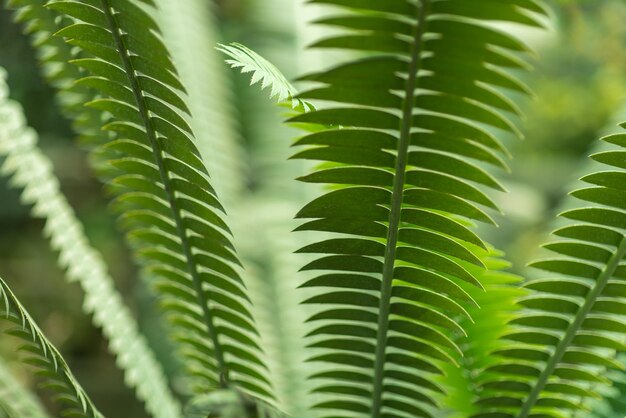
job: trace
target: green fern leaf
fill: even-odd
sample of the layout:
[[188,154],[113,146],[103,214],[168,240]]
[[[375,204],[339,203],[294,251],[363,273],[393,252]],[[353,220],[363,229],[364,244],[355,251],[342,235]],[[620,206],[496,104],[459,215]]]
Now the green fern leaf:
[[318,354],[311,359],[319,364],[317,392],[329,397],[317,405],[326,417],[348,416],[389,417],[437,417],[434,376],[443,373],[441,362],[452,362],[458,346],[446,335],[463,331],[458,322],[469,314],[460,289],[467,284],[483,288],[476,275],[463,267],[463,261],[484,268],[479,256],[462,242],[485,247],[481,240],[457,218],[494,224],[486,210],[496,206],[480,188],[504,189],[480,164],[486,163],[501,167],[506,151],[494,134],[520,136],[514,121],[516,108],[507,97],[508,92],[527,93],[528,88],[505,70],[525,68],[522,57],[529,49],[513,36],[495,28],[494,20],[541,27],[544,8],[532,0],[431,1],[315,0],[311,3],[340,6],[345,12],[318,22],[346,31],[315,43],[316,47],[363,52],[362,58],[301,78],[318,85],[298,96],[332,103],[329,107],[296,116],[289,122],[331,126],[297,140],[296,146],[307,146],[293,157],[324,162],[317,171],[300,179],[305,182],[331,184],[333,190],[305,205],[296,217],[309,220],[297,229],[342,234],[300,250],[322,256],[302,269],[322,274],[304,285],[320,292],[304,302],[322,307],[310,320],[319,326],[308,335]]
[[65,416],[70,416],[80,418],[104,418],[84,391],[70,370],[65,361],[56,349],[46,338],[5,282],[0,277],[0,318],[12,325],[6,332],[22,340],[21,350],[24,354],[24,362],[29,363],[36,367],[43,378],[56,395]]
[[251,85],[261,82],[261,89],[270,88],[270,99],[274,98],[280,103],[287,102],[291,102],[291,107],[306,112],[314,109],[314,106],[310,103],[297,97],[298,94],[296,88],[291,84],[277,67],[254,51],[239,43],[231,43],[228,45],[218,44],[217,49],[232,58],[225,61],[233,68],[238,69],[243,73],[252,73],[251,81]]
[[[194,117],[189,121],[195,132],[199,150],[203,156],[217,192],[229,214],[237,248],[245,270],[242,275],[254,304],[252,312],[257,321],[278,405],[293,416],[305,418],[309,402],[304,359],[303,325],[306,315],[298,306],[296,285],[291,279],[299,264],[292,251],[299,246],[290,243],[294,238],[289,232],[295,225],[287,221],[293,214],[293,205],[277,202],[291,199],[291,193],[276,193],[277,187],[268,187],[268,176],[285,184],[294,174],[282,172],[269,176],[261,169],[254,169],[255,190],[252,194],[245,181],[244,161],[250,166],[271,166],[272,170],[290,163],[285,162],[282,154],[287,150],[277,151],[282,141],[257,141],[247,138],[257,145],[248,152],[249,161],[242,155],[243,151],[238,146],[242,139],[234,127],[235,99],[227,90],[229,86],[221,53],[212,47],[218,42],[217,23],[205,0],[159,0],[157,15],[163,31],[163,36],[189,95],[188,105]],[[265,116],[258,113],[268,109],[264,101],[257,104],[246,101],[246,107],[255,109],[253,119],[262,122],[252,125],[257,138],[273,138],[280,125],[268,124]],[[250,207],[255,207],[255,217],[250,217]],[[272,199],[258,197],[272,193]],[[220,190],[226,190],[229,194],[219,194]],[[266,132],[269,125],[272,132]]]
[[473,305],[467,308],[472,320],[464,317],[459,323],[468,335],[457,335],[452,338],[461,350],[454,357],[459,366],[450,363],[442,365],[445,373],[439,380],[446,393],[440,403],[443,407],[442,416],[460,418],[469,416],[480,409],[474,402],[480,395],[483,377],[482,371],[498,361],[491,353],[508,346],[500,337],[510,331],[510,322],[520,308],[515,301],[529,292],[519,288],[522,278],[505,271],[510,265],[502,259],[502,253],[490,248],[489,251],[479,250],[478,255],[488,268],[483,270],[467,263],[464,264],[465,268],[472,271],[485,288],[485,292],[471,286],[464,286],[463,290],[467,293],[466,298],[471,298]]
[[[163,307],[171,317],[175,336],[180,346],[190,373],[194,377],[193,390],[198,393],[205,393],[214,387],[235,385],[261,397],[272,398],[270,383],[264,375],[265,368],[256,339],[256,328],[250,314],[245,288],[238,272],[238,260],[231,243],[228,228],[222,219],[222,208],[209,182],[205,167],[193,142],[193,135],[184,115],[187,109],[180,96],[183,89],[160,35],[158,25],[145,9],[152,7],[153,1],[131,2],[114,0],[53,1],[47,6],[59,14],[66,25],[57,34],[74,47],[72,63],[89,75],[74,81],[80,86],[95,89],[99,94],[86,105],[109,115],[104,126],[106,135],[95,135],[91,140],[102,141],[93,155],[102,179],[107,179],[115,199],[112,206],[118,213],[139,258],[154,281],[156,289],[163,295]],[[73,115],[79,128],[86,125],[89,134],[104,122],[79,113]],[[89,97],[83,94],[78,100],[66,99],[75,106]],[[69,57],[63,53],[60,62],[64,71]],[[27,3],[33,8],[40,8],[40,2],[33,0]],[[55,61],[60,55],[50,54]]]
[[485,371],[488,376],[479,403],[483,409],[475,417],[493,417],[566,416],[581,408],[581,399],[597,396],[597,390],[609,382],[605,376],[607,369],[624,369],[623,365],[615,359],[616,352],[622,352],[626,347],[621,336],[625,330],[623,324],[626,271],[626,215],[625,162],[626,135],[622,133],[604,137],[604,141],[613,145],[611,150],[594,154],[591,158],[603,164],[612,166],[612,170],[595,172],[582,179],[588,186],[570,193],[585,203],[583,207],[568,210],[559,215],[565,224],[553,233],[560,239],[544,246],[558,257],[536,261],[532,266],[548,272],[550,276],[528,282],[525,286],[532,293],[519,301],[525,309],[514,320],[515,328],[503,338],[510,344],[510,349],[500,350],[498,363]]
[[115,286],[99,253],[91,247],[81,225],[59,187],[59,183],[52,170],[52,162],[36,147],[37,136],[35,132],[26,127],[23,113],[18,104],[9,100],[2,67],[0,69],[0,156],[6,157],[0,173],[12,177],[12,185],[23,190],[22,197],[24,204],[33,204],[33,214],[46,220],[46,231],[53,249],[59,251],[59,261],[67,271],[68,280],[79,282],[86,296],[84,307],[86,312],[93,315],[93,323],[101,328],[110,342],[109,346],[121,369],[125,371],[126,381],[131,387],[135,387],[139,398],[145,401],[147,408],[155,417],[170,418],[181,416],[181,408],[169,390],[165,376],[152,351],[139,333],[137,324],[130,311],[124,304],[122,296],[115,290]]
[[11,372],[4,363],[3,361],[0,361],[0,411],[4,410],[8,415],[9,418],[20,418],[24,417],[33,418],[50,418],[50,417],[37,397],[26,388],[22,384]]

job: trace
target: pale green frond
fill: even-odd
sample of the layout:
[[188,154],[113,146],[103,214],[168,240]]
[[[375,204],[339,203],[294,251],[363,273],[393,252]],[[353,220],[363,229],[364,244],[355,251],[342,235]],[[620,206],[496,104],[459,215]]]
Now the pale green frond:
[[44,380],[46,384],[53,392],[65,416],[71,416],[77,418],[103,418],[103,416],[97,409],[74,376],[63,358],[57,350],[46,338],[20,302],[11,291],[6,283],[0,277],[0,320],[9,323],[10,327],[6,332],[20,339],[22,343],[20,350],[23,354],[23,361],[33,365]]
[[0,360],[0,411],[4,410],[8,414],[8,418],[51,418],[35,394],[31,393],[13,374],[6,365],[4,361]]
[[294,86],[290,83],[277,67],[254,51],[239,43],[231,43],[227,45],[220,44],[215,48],[232,58],[225,61],[233,68],[238,69],[244,74],[251,73],[251,85],[261,83],[261,90],[270,89],[270,99],[274,98],[279,102],[291,102],[291,107],[305,111],[314,110],[313,105],[308,102],[297,97],[298,93]]
[[[483,189],[504,190],[482,164],[503,168],[506,153],[499,136],[521,137],[511,94],[528,94],[528,88],[510,70],[525,70],[529,49],[521,40],[497,27],[500,22],[542,27],[545,9],[535,0],[420,0],[312,0],[314,4],[338,6],[340,12],[317,23],[338,29],[338,34],[314,43],[314,47],[359,53],[357,59],[300,78],[316,85],[297,97],[327,102],[329,106],[293,117],[289,122],[316,124],[324,128],[300,138],[295,145],[305,148],[293,158],[322,162],[318,169],[300,179],[305,182],[331,185],[330,191],[307,204],[296,216],[306,222],[297,229],[332,233],[332,238],[311,244],[299,251],[320,257],[302,268],[319,274],[304,285],[319,292],[304,302],[322,309],[309,320],[318,327],[309,334],[311,347],[318,351],[310,360],[319,365],[316,393],[328,396],[316,405],[326,417],[438,417],[435,378],[443,373],[441,362],[453,362],[458,345],[446,335],[465,332],[460,323],[463,317],[470,318],[467,301],[459,290],[468,285],[483,289],[479,274],[465,268],[463,262],[485,268],[477,252],[459,242],[485,246],[475,233],[457,218],[494,224],[489,212],[497,207]],[[438,289],[445,284],[452,293],[443,293]]]
[[[7,6],[14,11],[14,20],[21,25],[24,31],[29,37],[34,51],[41,65],[42,74],[51,85],[59,91],[56,97],[61,111],[68,119],[73,120],[73,126],[76,132],[80,135],[81,143],[90,148],[104,141],[102,137],[107,135],[99,129],[99,124],[102,119],[101,112],[96,109],[87,108],[82,104],[95,98],[93,91],[88,86],[78,85],[74,83],[81,75],[81,70],[75,66],[67,65],[66,61],[76,57],[75,51],[61,38],[52,35],[60,28],[58,15],[44,7],[48,0],[7,0]],[[69,89],[67,93],[63,93],[63,89]]]
[[42,16],[39,0],[19,1],[32,7],[24,20],[37,19],[43,24],[29,26],[49,28],[50,22],[60,22],[62,27],[56,34],[74,47],[68,51],[49,44],[55,53],[42,57],[64,70],[69,62],[82,70],[72,85],[93,89],[98,95],[71,97],[73,87],[67,87],[64,99],[78,108],[84,104],[104,115],[98,121],[79,112],[73,115],[79,133],[86,124],[90,134],[94,127],[102,127],[107,134],[93,137],[99,143],[92,155],[102,179],[107,181],[114,199],[112,207],[120,216],[120,221],[135,252],[162,298],[162,306],[171,321],[174,336],[192,380],[192,391],[201,394],[218,387],[227,388],[233,385],[265,399],[273,398],[248,300],[247,292],[240,276],[238,257],[233,247],[229,229],[223,219],[223,209],[216,195],[184,114],[190,112],[182,97],[184,90],[162,39],[158,25],[146,9],[155,6],[150,0],[132,2],[117,0],[51,1],[47,8],[60,16]]
[[19,105],[8,99],[8,91],[4,79],[3,69],[0,68],[0,157],[5,157],[0,173],[11,178],[13,186],[22,190],[22,200],[24,204],[33,205],[32,215],[46,220],[45,233],[49,239],[52,249],[59,252],[59,261],[69,281],[79,283],[85,294],[84,310],[93,316],[94,325],[102,329],[109,342],[109,349],[116,357],[117,364],[125,373],[126,384],[136,389],[138,398],[144,401],[147,409],[154,417],[173,418],[181,416],[181,407],[170,391],[161,367],[145,339],[140,333],[134,317],[115,288],[114,281],[108,272],[100,254],[91,246],[83,231],[83,227],[60,189],[59,182],[54,173],[52,163],[37,147],[37,134],[26,126],[25,117]]
[[186,118],[196,135],[195,141],[210,174],[217,194],[222,198],[227,211],[238,197],[245,193],[246,181],[245,151],[238,133],[227,71],[223,66],[222,55],[213,48],[218,41],[217,25],[211,9],[205,0],[157,0],[156,18],[162,29],[164,40],[171,53],[182,82],[187,88],[186,102],[193,117]]
[[[312,404],[310,393],[311,385],[305,379],[315,368],[306,362],[307,354],[305,340],[307,311],[297,304],[301,294],[296,290],[297,282],[294,278],[301,264],[301,258],[293,253],[301,244],[300,237],[290,233],[295,224],[284,220],[292,216],[297,207],[296,204],[260,196],[252,196],[239,202],[238,209],[233,214],[233,218],[239,220],[238,241],[242,256],[246,264],[246,276],[250,291],[255,303],[255,311],[263,341],[278,401],[284,410],[294,417],[309,418],[316,415],[309,409]],[[250,207],[255,207],[255,217],[247,216]]]
[[[310,393],[312,387],[307,378],[315,369],[315,365],[307,362],[306,342],[303,338],[309,327],[304,323],[311,310],[299,305],[301,295],[297,288],[301,280],[294,280],[304,256],[293,252],[304,244],[303,236],[290,233],[297,225],[292,218],[297,209],[313,194],[291,181],[307,170],[303,161],[287,161],[289,151],[284,145],[292,134],[285,126],[278,123],[278,114],[285,112],[268,105],[262,94],[253,91],[238,97],[240,118],[247,127],[250,166],[254,169],[253,192],[240,199],[233,215],[236,241],[246,268],[246,281],[249,285],[260,330],[279,404],[292,417],[311,418],[317,415],[311,408],[316,397]],[[252,22],[252,31],[259,34],[255,47],[264,55],[279,59],[283,57],[282,65],[288,64],[291,73],[296,73],[301,53],[289,39],[295,26],[303,22],[297,20],[294,14],[295,3],[282,0],[268,0],[261,3],[251,3],[245,17]],[[262,16],[272,10],[280,10],[280,18],[267,25]],[[314,108],[309,104],[292,108],[291,113],[301,113]],[[255,207],[255,217],[249,217],[249,207]],[[282,107],[289,107],[289,103],[278,103]]]
[[521,307],[517,304],[517,300],[528,293],[519,287],[523,279],[506,271],[510,266],[503,258],[502,253],[489,247],[489,250],[475,250],[487,269],[482,269],[464,262],[464,267],[475,274],[484,287],[484,291],[471,286],[462,286],[466,297],[474,302],[467,308],[472,320],[463,317],[459,323],[467,335],[458,334],[451,337],[461,350],[453,354],[456,364],[448,363],[442,365],[445,373],[438,380],[445,392],[441,399],[441,417],[456,418],[464,418],[480,410],[476,402],[484,388],[482,383],[485,376],[482,372],[498,361],[492,353],[506,347],[507,343],[499,338],[510,330],[510,322]]
[[585,185],[570,194],[580,201],[575,207],[560,214],[563,225],[554,232],[555,240],[543,246],[557,256],[535,262],[531,265],[549,274],[543,278],[532,280],[523,286],[531,292],[519,301],[524,308],[512,322],[516,326],[502,339],[510,344],[510,348],[498,351],[498,363],[486,369],[485,388],[478,403],[484,408],[474,417],[514,417],[525,418],[542,414],[546,416],[569,416],[584,404],[583,399],[596,396],[610,381],[606,379],[607,369],[624,370],[624,365],[616,359],[616,354],[625,350],[626,280],[626,134],[618,133],[603,138],[610,148],[590,157],[603,165],[603,169],[581,178]]

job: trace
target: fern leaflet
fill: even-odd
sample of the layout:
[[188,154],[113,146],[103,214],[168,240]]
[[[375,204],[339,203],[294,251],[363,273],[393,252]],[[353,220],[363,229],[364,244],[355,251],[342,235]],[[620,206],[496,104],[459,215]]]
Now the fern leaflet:
[[277,67],[254,51],[243,45],[238,43],[231,43],[228,45],[219,44],[217,49],[232,58],[225,61],[233,68],[238,69],[243,73],[251,73],[251,85],[261,82],[261,89],[270,88],[270,99],[275,98],[279,103],[290,102],[293,109],[298,109],[306,112],[314,109],[314,106],[310,103],[297,97],[298,94],[296,88],[291,84]]

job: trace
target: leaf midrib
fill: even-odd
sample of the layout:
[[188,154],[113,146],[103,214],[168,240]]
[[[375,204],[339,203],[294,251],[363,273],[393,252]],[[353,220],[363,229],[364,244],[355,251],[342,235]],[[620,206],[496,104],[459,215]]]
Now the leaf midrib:
[[422,50],[422,40],[426,30],[426,17],[429,11],[430,0],[422,0],[418,9],[417,24],[414,31],[414,40],[411,53],[411,59],[403,103],[402,116],[400,123],[400,134],[391,203],[382,277],[377,334],[373,383],[373,394],[371,418],[380,418],[383,400],[383,390],[386,356],[392,288],[401,213],[410,140],[414,102],[416,95],[415,91],[417,87],[417,74],[421,66]]
[[146,130],[146,134],[151,145],[152,152],[167,196],[173,219],[176,225],[177,232],[180,239],[189,272],[192,278],[198,302],[203,312],[203,317],[213,348],[219,369],[220,385],[224,388],[228,386],[228,369],[218,335],[204,290],[203,290],[198,267],[195,261],[191,245],[185,229],[181,211],[177,204],[174,190],[163,159],[163,152],[157,139],[156,130],[152,123],[146,103],[133,65],[129,57],[129,51],[120,33],[121,28],[117,24],[108,0],[101,0],[109,27],[113,37],[123,64],[125,73],[128,77],[135,100]]
[[606,285],[615,272],[621,261],[626,255],[626,237],[624,237],[605,267],[598,276],[582,307],[578,311],[574,320],[569,326],[564,336],[560,341],[539,377],[521,408],[518,418],[528,418],[542,391],[573,340],[585,319],[591,311],[596,301],[601,295]]

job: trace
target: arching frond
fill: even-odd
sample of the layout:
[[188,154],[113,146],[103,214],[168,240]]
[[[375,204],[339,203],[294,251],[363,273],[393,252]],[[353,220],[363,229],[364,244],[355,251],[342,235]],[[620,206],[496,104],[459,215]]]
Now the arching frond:
[[0,157],[6,158],[0,169],[1,174],[11,178],[13,186],[23,190],[22,197],[24,204],[33,205],[33,215],[46,220],[45,234],[49,237],[51,247],[59,253],[59,262],[66,271],[68,280],[78,282],[85,294],[84,310],[93,315],[93,323],[101,329],[109,342],[109,348],[116,357],[117,364],[125,372],[126,384],[136,389],[138,397],[146,403],[146,408],[154,417],[173,418],[182,416],[180,405],[170,392],[167,381],[159,364],[144,338],[139,332],[137,324],[132,314],[117,291],[100,254],[91,247],[80,222],[60,189],[60,185],[53,171],[52,162],[37,148],[37,134],[27,127],[22,110],[17,103],[9,100],[3,72],[0,67]]
[[[299,340],[284,327],[297,326],[293,311],[284,310],[284,299],[293,294],[286,292],[291,276],[280,271],[289,267],[274,260],[288,258],[288,250],[278,247],[276,241],[280,241],[276,230],[266,217],[262,203],[250,197],[244,165],[247,161],[240,146],[240,134],[235,128],[234,120],[238,119],[232,95],[227,91],[228,82],[222,54],[214,48],[218,38],[216,31],[218,26],[205,0],[159,0],[157,17],[162,24],[164,40],[169,48],[189,97],[188,104],[193,117],[189,121],[196,134],[196,141],[218,192],[222,190],[228,193],[223,200],[233,226],[235,243],[246,270],[242,274],[254,304],[252,312],[256,318],[269,370],[268,376],[272,381],[278,404],[282,409],[291,411],[306,391],[301,387],[305,374],[298,375],[290,368],[299,366]],[[228,402],[222,402],[222,398],[237,395],[231,391],[202,396],[193,400],[190,405],[198,417],[205,417],[211,410],[228,409]],[[270,268],[259,271],[257,263],[261,252],[261,263]],[[235,405],[231,415],[238,418],[237,410],[242,409]],[[255,172],[254,180],[260,183],[259,173]],[[255,216],[251,218],[249,210],[255,207]],[[218,415],[228,416],[229,411],[222,411]],[[296,416],[306,418],[298,411],[294,411]],[[256,407],[262,409],[263,405],[257,403]]]
[[4,411],[8,414],[9,418],[51,418],[42,405],[37,397],[20,383],[6,366],[0,359],[0,411]]
[[626,145],[626,134],[620,133],[604,137],[604,141],[612,145],[610,150],[594,154],[591,158],[612,168],[587,175],[582,179],[588,186],[570,193],[584,204],[566,211],[559,215],[565,225],[554,231],[557,240],[544,246],[557,257],[534,262],[532,266],[549,273],[546,277],[528,282],[525,286],[531,293],[519,301],[525,309],[514,320],[515,328],[503,338],[510,346],[498,352],[500,360],[486,371],[488,377],[479,403],[483,409],[476,417],[514,417],[524,418],[534,416],[565,417],[579,409],[582,399],[593,396],[608,381],[605,376],[607,369],[623,369],[623,364],[615,360],[615,353],[626,349],[623,337],[624,329],[626,265],[624,261],[626,253],[626,166],[624,158]]
[[46,338],[4,281],[0,277],[0,318],[13,326],[7,331],[22,341],[21,351],[24,355],[24,361],[33,365],[38,369],[39,373],[56,396],[55,397],[62,409],[65,416],[70,416],[78,418],[103,418],[103,416],[97,409],[80,385],[68,367],[65,361],[56,349]]
[[310,333],[310,345],[320,352],[310,360],[320,363],[317,392],[330,397],[317,405],[327,417],[437,417],[433,375],[442,374],[440,362],[453,362],[458,346],[448,335],[463,331],[459,324],[473,302],[462,289],[465,283],[482,288],[477,276],[462,266],[462,261],[484,268],[479,256],[460,242],[485,246],[473,231],[455,220],[457,216],[490,224],[494,223],[486,210],[496,206],[480,188],[503,189],[497,181],[480,166],[484,163],[503,168],[504,147],[494,134],[520,136],[514,121],[516,109],[507,95],[527,92],[527,87],[506,70],[526,68],[524,55],[529,49],[511,34],[495,28],[494,21],[541,27],[544,8],[534,0],[455,0],[390,1],[362,0],[316,0],[312,3],[340,6],[341,13],[317,22],[346,31],[315,43],[316,47],[362,52],[364,57],[302,78],[318,85],[298,96],[330,102],[329,107],[297,116],[290,121],[331,127],[300,138],[295,145],[307,147],[293,158],[322,161],[320,168],[300,180],[333,185],[331,191],[307,204],[296,216],[309,220],[298,229],[334,233],[330,239],[307,246],[299,251],[321,255],[302,269],[321,274],[305,285],[320,292],[305,302],[323,307],[311,320],[319,326]]
[[[85,0],[81,1],[53,1],[47,6],[59,14],[67,25],[57,32],[76,50],[72,63],[89,75],[77,79],[75,84],[95,90],[98,95],[86,105],[108,115],[103,127],[106,132],[106,141],[95,151],[102,178],[108,180],[114,199],[113,207],[120,215],[121,224],[128,231],[128,238],[163,298],[163,307],[169,315],[190,373],[194,377],[193,388],[196,393],[205,393],[212,388],[235,385],[261,397],[271,398],[272,394],[256,338],[256,328],[250,313],[246,291],[238,271],[238,259],[232,246],[229,229],[223,221],[222,208],[210,183],[205,167],[193,142],[193,133],[183,115],[188,109],[180,94],[183,89],[161,37],[157,23],[144,8],[153,6],[153,1]],[[49,17],[42,17],[38,12],[27,14],[26,21],[34,16],[50,25]],[[38,8],[39,1],[31,0],[31,9]],[[59,55],[51,54],[44,57],[59,60]]]
[[219,44],[217,49],[232,58],[225,61],[233,68],[238,69],[243,73],[251,73],[251,85],[261,82],[261,89],[270,88],[270,98],[274,98],[279,102],[291,102],[291,107],[305,111],[314,110],[313,105],[308,102],[297,97],[297,91],[276,66],[249,48],[239,43],[230,43],[229,45]]

